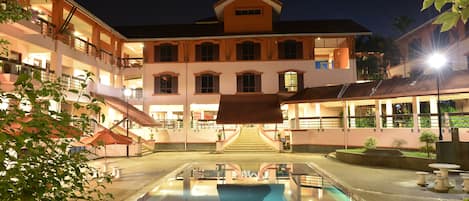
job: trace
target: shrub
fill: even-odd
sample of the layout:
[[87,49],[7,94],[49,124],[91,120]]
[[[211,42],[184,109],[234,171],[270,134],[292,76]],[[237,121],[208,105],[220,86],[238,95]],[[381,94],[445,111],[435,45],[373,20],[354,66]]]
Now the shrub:
[[426,152],[428,157],[430,158],[430,153],[435,151],[433,145],[437,140],[438,139],[436,135],[433,132],[429,131],[424,131],[419,138],[420,142],[424,142],[426,146],[422,147],[422,150],[426,150],[424,151]]
[[374,137],[370,137],[366,139],[364,143],[364,147],[367,149],[375,149],[376,147],[377,141]]

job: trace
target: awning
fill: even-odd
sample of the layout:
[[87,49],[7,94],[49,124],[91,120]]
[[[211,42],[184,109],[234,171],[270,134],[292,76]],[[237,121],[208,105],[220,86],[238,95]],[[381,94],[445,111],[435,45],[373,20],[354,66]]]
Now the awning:
[[144,112],[131,105],[119,98],[111,96],[108,96],[100,94],[93,94],[93,95],[104,99],[105,104],[119,111],[120,112],[125,115],[127,111],[127,107],[128,107],[128,111],[129,117],[130,120],[137,123],[142,126],[147,127],[149,127],[158,126],[162,124],[156,123],[154,119]]
[[242,95],[221,95],[218,113],[216,122],[219,124],[253,124],[276,123],[282,123],[283,121],[278,95],[274,94],[244,94]]

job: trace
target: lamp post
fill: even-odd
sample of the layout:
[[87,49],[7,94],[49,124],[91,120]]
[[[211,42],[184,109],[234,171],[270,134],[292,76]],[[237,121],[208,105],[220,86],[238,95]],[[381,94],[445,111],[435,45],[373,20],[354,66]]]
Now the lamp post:
[[[129,111],[128,102],[130,95],[131,97],[132,92],[130,88],[124,88],[123,94],[124,94],[126,102],[126,136],[129,137]],[[126,156],[129,157],[129,145],[127,145],[126,148]]]
[[446,64],[447,60],[445,56],[441,54],[437,53],[433,53],[435,54],[430,55],[427,62],[432,68],[436,70],[436,74],[437,80],[436,78],[437,94],[437,106],[438,124],[439,136],[439,140],[443,140],[442,129],[441,113],[440,100],[440,69]]

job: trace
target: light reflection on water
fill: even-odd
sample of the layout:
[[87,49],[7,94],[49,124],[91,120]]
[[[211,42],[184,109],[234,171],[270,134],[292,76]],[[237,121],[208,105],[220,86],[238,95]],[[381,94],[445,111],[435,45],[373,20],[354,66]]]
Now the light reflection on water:
[[331,184],[331,182],[317,173],[306,164],[296,163],[193,163],[186,166],[184,170],[172,176],[167,180],[147,194],[147,200],[156,201],[319,201],[346,201],[351,200],[340,190]]

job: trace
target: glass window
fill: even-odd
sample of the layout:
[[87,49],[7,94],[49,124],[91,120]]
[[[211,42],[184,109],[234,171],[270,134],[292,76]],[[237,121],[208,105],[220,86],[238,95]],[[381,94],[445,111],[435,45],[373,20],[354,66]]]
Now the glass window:
[[248,73],[243,75],[243,92],[255,92],[256,87],[255,82],[255,75],[253,74]]
[[285,42],[284,42],[283,46],[284,50],[283,49],[284,54],[282,59],[295,59],[300,58],[300,55],[302,55],[302,44],[303,43],[291,40],[290,40]]
[[349,53],[350,55],[349,46],[350,46],[346,38],[319,38],[315,40],[314,56],[315,60],[315,68],[319,70],[320,69],[350,69]]
[[220,45],[208,42],[207,42],[199,45],[196,45],[196,61],[217,61],[219,57],[218,55],[219,53],[219,46]]
[[285,87],[288,93],[289,92],[294,92],[298,91],[298,76],[297,72],[286,72],[284,76],[285,76]]
[[173,61],[172,48],[172,46],[168,45],[162,45],[164,46],[160,46],[160,61]]
[[254,43],[250,42],[247,42],[242,44],[242,48],[241,53],[242,51],[242,57],[241,55],[242,60],[254,60],[255,56],[254,55]]
[[167,94],[173,93],[172,92],[172,76],[168,75],[164,75],[160,77],[160,93]]
[[201,93],[213,93],[214,91],[214,76],[212,75],[206,74],[201,76]]
[[253,8],[255,9],[236,9],[235,11],[235,15],[260,15],[262,14],[262,10],[258,8]]

